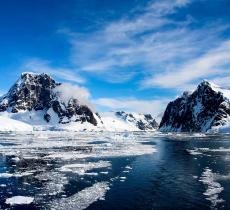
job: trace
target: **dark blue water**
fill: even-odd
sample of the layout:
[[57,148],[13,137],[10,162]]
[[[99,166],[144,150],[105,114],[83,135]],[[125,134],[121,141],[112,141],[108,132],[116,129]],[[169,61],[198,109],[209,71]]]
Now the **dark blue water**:
[[[137,209],[194,209],[230,209],[230,136],[212,136],[203,138],[193,137],[182,137],[178,138],[170,137],[153,137],[142,143],[152,145],[157,149],[157,152],[140,156],[100,158],[100,160],[111,161],[111,168],[107,174],[99,174],[103,169],[94,169],[88,172],[93,172],[98,173],[98,176],[85,176],[83,180],[78,174],[66,173],[68,180],[62,192],[56,195],[47,195],[41,200],[37,199],[35,203],[30,205],[10,206],[4,203],[7,197],[20,194],[35,196],[43,191],[43,186],[46,181],[42,181],[35,178],[36,173],[31,176],[23,177],[0,178],[0,184],[6,184],[7,187],[0,187],[0,204],[1,208],[22,209],[47,209],[52,208],[48,204],[50,200],[70,196],[88,187],[97,182],[106,181],[110,182],[110,190],[107,191],[103,200],[99,200],[91,204],[87,209],[113,210],[122,209],[130,210]],[[62,161],[46,160],[35,160],[22,166],[18,165],[19,170],[24,168],[32,170],[38,168],[44,171],[51,171],[57,166],[62,164]],[[0,158],[0,171],[15,171],[15,164],[11,160],[11,156],[2,155]],[[111,178],[124,176],[127,178],[123,181],[119,178],[111,182]],[[97,158],[87,158],[86,161],[97,161]],[[96,144],[102,144],[106,142],[97,140]],[[133,169],[125,172],[127,166]],[[89,142],[90,146],[94,142]],[[30,185],[25,185],[25,183],[30,183]]]

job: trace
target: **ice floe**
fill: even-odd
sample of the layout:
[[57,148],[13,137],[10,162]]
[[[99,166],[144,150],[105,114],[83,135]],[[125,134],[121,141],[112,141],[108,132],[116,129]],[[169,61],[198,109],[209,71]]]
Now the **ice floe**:
[[109,186],[108,182],[97,182],[99,183],[95,183],[93,186],[86,188],[79,192],[67,198],[62,198],[58,200],[56,200],[52,203],[51,204],[51,209],[59,210],[63,209],[74,210],[80,210],[85,209],[91,205],[91,204],[100,199],[104,199],[104,197],[107,191],[110,189]]
[[216,181],[217,177],[217,174],[212,172],[212,170],[207,167],[203,172],[202,175],[199,180],[201,182],[206,186],[206,190],[203,194],[207,197],[205,198],[211,202],[211,204],[212,208],[217,207],[215,206],[219,203],[225,202],[224,201],[219,195],[224,189],[219,182]]
[[188,149],[186,150],[189,154],[194,155],[206,155],[212,153],[230,153],[230,148],[225,148],[221,147],[219,148],[214,149],[208,148],[200,148]]
[[34,200],[34,198],[33,197],[19,196],[13,196],[15,197],[7,198],[5,202],[5,203],[11,205],[20,205],[31,204]]
[[35,179],[36,178],[41,181],[45,183],[43,189],[43,194],[46,195],[55,195],[60,193],[63,192],[64,188],[64,186],[68,183],[68,179],[67,178],[64,174],[56,172],[57,171],[49,171],[36,175]]
[[101,161],[97,162],[93,162],[81,163],[65,165],[60,168],[60,171],[67,172],[71,172],[76,173],[80,175],[88,174],[89,175],[98,175],[95,173],[85,173],[88,171],[94,169],[102,168],[106,168],[111,166],[111,163],[108,161]]
[[0,173],[0,178],[5,178],[16,177],[20,177],[32,175],[34,171],[25,171],[27,172],[15,173]]

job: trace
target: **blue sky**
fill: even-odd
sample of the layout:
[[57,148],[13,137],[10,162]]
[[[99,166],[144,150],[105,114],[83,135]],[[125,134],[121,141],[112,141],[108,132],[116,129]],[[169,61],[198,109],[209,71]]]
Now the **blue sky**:
[[0,65],[0,87],[1,93],[6,92],[15,80],[19,77],[20,73],[25,71],[42,72],[47,72],[59,81],[66,82],[82,87],[90,93],[90,98],[99,111],[112,110],[127,110],[141,112],[149,112],[156,115],[164,110],[166,104],[184,91],[194,89],[198,83],[204,79],[210,80],[222,86],[229,86],[230,74],[230,0],[224,0],[87,0],[38,0],[34,1],[26,0],[9,0],[0,2],[0,32],[1,41],[0,54],[1,58]]

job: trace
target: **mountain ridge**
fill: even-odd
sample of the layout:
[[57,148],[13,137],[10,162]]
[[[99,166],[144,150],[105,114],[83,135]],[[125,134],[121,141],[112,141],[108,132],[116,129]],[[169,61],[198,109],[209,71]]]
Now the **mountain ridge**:
[[[103,119],[97,112],[92,111],[92,109],[77,98],[73,97],[61,97],[61,93],[63,84],[57,82],[51,77],[48,74],[44,73],[39,74],[30,72],[21,73],[21,76],[5,95],[0,98],[0,115],[6,117],[19,121],[33,125],[40,129],[65,129],[82,130],[86,129],[95,130],[127,130],[152,130],[157,128],[157,124],[151,115],[147,115],[135,114],[135,117],[132,116],[132,121],[126,119],[128,115],[130,119],[131,113],[120,112],[127,116],[121,120],[116,113],[113,118],[107,121],[107,117]],[[102,121],[105,120],[106,124]],[[63,98],[69,98],[64,100]],[[116,124],[112,123],[116,121]]]
[[60,86],[62,83],[58,83],[47,74],[45,73],[40,74],[30,73],[26,72],[21,74],[21,77],[17,81],[10,89],[7,94],[6,94],[0,98],[0,111],[2,112],[7,111],[13,113],[18,113],[21,111],[43,111],[44,115],[43,117],[46,122],[50,122],[50,121],[54,114],[59,119],[57,123],[67,123],[71,121],[77,121],[84,122],[86,121],[94,125],[97,125],[97,121],[94,116],[93,112],[85,105],[81,105],[77,99],[71,98],[67,101],[62,101],[56,92],[54,91],[56,87]]
[[170,102],[166,108],[159,127],[159,130],[165,132],[205,132],[213,127],[222,126],[228,124],[230,113],[230,100],[229,102],[230,94],[230,90],[222,89],[218,86],[206,80],[204,80],[197,86],[196,90],[191,93],[185,92],[179,97],[173,101]]

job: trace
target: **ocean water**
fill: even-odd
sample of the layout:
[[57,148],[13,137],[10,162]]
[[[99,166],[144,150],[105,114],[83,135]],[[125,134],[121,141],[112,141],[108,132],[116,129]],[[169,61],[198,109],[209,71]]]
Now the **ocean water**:
[[180,135],[153,133],[76,133],[54,132],[39,132],[35,133],[0,133],[0,209],[88,209],[92,210],[97,209],[122,209],[230,209],[230,135],[204,135],[196,134],[190,135],[186,134]]

